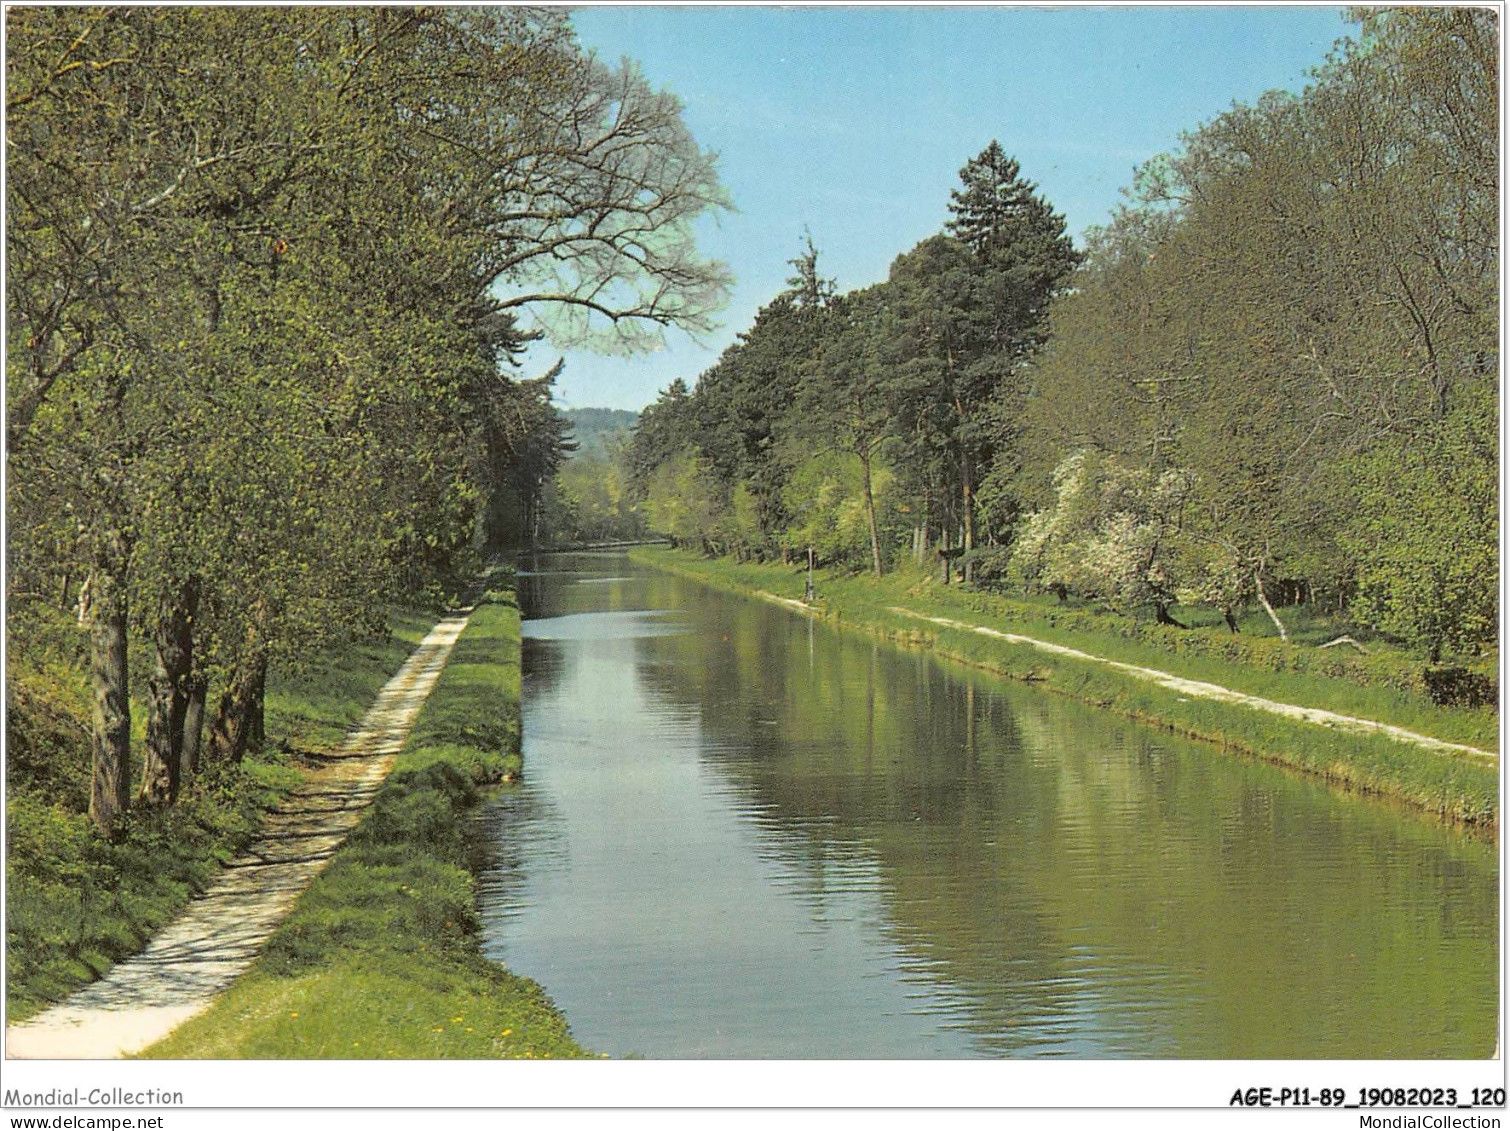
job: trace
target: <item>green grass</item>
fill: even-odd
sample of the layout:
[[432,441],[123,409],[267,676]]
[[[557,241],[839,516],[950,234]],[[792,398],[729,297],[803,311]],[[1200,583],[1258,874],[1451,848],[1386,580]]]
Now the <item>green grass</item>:
[[[268,693],[267,746],[239,767],[209,768],[169,810],[134,810],[126,818],[120,839],[114,844],[97,835],[87,814],[90,753],[86,677],[79,633],[67,615],[33,607],[12,620],[11,666],[7,674],[7,1022],[22,1020],[104,974],[114,963],[142,948],[250,840],[264,812],[300,780],[296,753],[329,749],[361,715],[434,618],[416,609],[394,612],[388,639],[338,647],[312,657],[296,673],[273,673]],[[146,712],[139,698],[132,705],[138,731]],[[132,768],[133,787],[141,772],[139,763]]]
[[[1489,826],[1497,822],[1498,767],[1467,756],[1445,755],[1385,737],[1344,733],[1234,705],[1186,697],[1103,665],[917,620],[891,611],[892,605],[1022,635],[1274,699],[1392,723],[1438,737],[1496,749],[1497,729],[1492,711],[1436,707],[1425,696],[1386,686],[1367,686],[1295,668],[1304,656],[1305,646],[1266,642],[1292,654],[1290,670],[1261,669],[1201,652],[1163,650],[1145,639],[1088,630],[1088,616],[1065,617],[1058,609],[938,584],[915,574],[888,577],[846,576],[823,571],[818,578],[820,615],[828,620],[952,658],[1117,711],[1143,721],[1220,744],[1230,750],[1303,770],[1357,791],[1394,797],[1454,821]],[[641,548],[630,553],[634,560],[728,589],[800,598],[803,576],[792,567],[704,559],[674,551]]]
[[516,776],[519,769],[519,614],[510,594],[494,591],[472,616],[394,768],[368,813],[272,938],[256,965],[207,1011],[143,1054],[152,1058],[533,1058],[586,1056],[542,989],[481,956],[472,871],[476,848],[470,832],[470,813],[484,787]]
[[266,702],[267,732],[280,744],[296,750],[325,750],[334,747],[359,720],[384,684],[425,636],[438,617],[437,610],[396,609],[389,614],[387,639],[350,643],[306,657],[297,669],[279,675],[269,683]]
[[[1492,708],[1443,707],[1433,703],[1423,687],[1415,688],[1405,674],[1420,675],[1426,664],[1381,651],[1369,657],[1269,639],[1234,636],[1222,628],[1183,630],[1135,624],[1136,636],[1100,627],[1098,620],[1120,627],[1131,619],[1051,611],[1027,617],[1021,605],[1007,598],[934,586],[920,590],[918,595],[954,612],[941,614],[1000,630],[1021,633],[1116,660],[1156,668],[1187,678],[1215,683],[1258,696],[1397,725],[1436,738],[1493,751],[1498,750],[1498,717]],[[916,596],[892,603],[914,606]]]
[[7,798],[7,1022],[20,1021],[104,974],[112,965],[140,949],[249,840],[265,810],[299,780],[298,772],[283,763],[269,760],[213,773],[169,811],[143,813],[130,821],[121,839],[113,844],[98,836],[88,815],[73,813],[25,792]]

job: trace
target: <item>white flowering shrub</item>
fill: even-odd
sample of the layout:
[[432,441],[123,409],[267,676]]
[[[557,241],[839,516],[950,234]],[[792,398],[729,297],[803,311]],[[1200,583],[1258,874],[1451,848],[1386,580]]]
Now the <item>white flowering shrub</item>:
[[1067,591],[1124,611],[1150,604],[1166,607],[1178,592],[1176,541],[1182,508],[1194,481],[1191,473],[1177,468],[1155,475],[1145,469],[1129,467],[1099,453],[1079,451],[1064,459],[1054,473],[1055,502],[1051,508],[1030,515],[1022,526],[1014,550],[1014,566],[1030,587]]

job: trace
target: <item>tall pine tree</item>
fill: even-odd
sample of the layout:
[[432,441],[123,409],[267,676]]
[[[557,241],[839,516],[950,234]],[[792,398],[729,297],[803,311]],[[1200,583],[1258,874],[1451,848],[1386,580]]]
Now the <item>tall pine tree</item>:
[[[948,235],[932,237],[894,263],[890,279],[902,288],[920,364],[935,368],[930,407],[921,406],[913,415],[942,433],[934,448],[947,456],[960,519],[963,548],[968,552],[978,546],[977,493],[988,476],[997,482],[1011,477],[995,466],[1002,462],[1015,467],[1016,418],[1026,391],[1020,373],[1022,364],[1044,342],[1048,304],[1081,259],[1066,233],[1065,220],[1039,195],[1036,185],[1022,178],[1018,164],[994,141],[961,169],[962,186],[951,194]],[[974,571],[967,557],[966,574]]]
[[1067,233],[1065,219],[1039,194],[1037,184],[1022,178],[1017,159],[1007,156],[995,139],[978,156],[970,160],[960,172],[962,187],[952,191],[949,209],[953,217],[945,229],[967,247],[988,276],[993,319],[991,348],[1020,360],[1043,342],[1047,304],[1082,258]]

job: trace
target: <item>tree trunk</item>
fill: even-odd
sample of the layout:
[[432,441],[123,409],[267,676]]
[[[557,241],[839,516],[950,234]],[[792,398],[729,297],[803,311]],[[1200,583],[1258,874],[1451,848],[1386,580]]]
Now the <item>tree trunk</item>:
[[974,577],[974,565],[968,554],[975,548],[975,528],[973,510],[973,488],[968,459],[962,459],[962,468],[963,546],[965,557],[962,566],[962,580],[972,581]]
[[207,691],[207,682],[203,675],[191,677],[188,683],[181,744],[179,751],[180,783],[190,781],[199,772],[201,747]]
[[198,602],[198,584],[192,578],[179,586],[177,592],[165,602],[153,631],[154,667],[148,682],[148,710],[143,777],[140,796],[144,802],[162,805],[176,801],[181,785],[182,749],[193,645],[193,624]]
[[144,764],[139,800],[147,804],[166,805],[176,800],[180,785],[180,764],[177,756],[186,701],[179,687],[182,671],[177,669],[171,649],[166,651],[160,639],[154,649],[154,665],[148,681],[147,723],[144,750]]
[[93,588],[88,608],[89,617],[92,700],[92,769],[89,814],[101,832],[111,835],[116,820],[128,805],[128,781],[131,729],[127,649],[127,601],[125,589],[125,556],[122,538],[114,534],[112,552],[97,562],[92,576]]
[[260,749],[266,741],[265,720],[265,699],[267,663],[265,657],[258,665],[248,710],[247,735],[247,746],[251,749]]
[[1155,602],[1156,620],[1157,624],[1186,629],[1189,627],[1180,622],[1171,615],[1168,604],[1165,600]]
[[1257,595],[1262,606],[1276,627],[1282,641],[1288,641],[1288,635],[1286,630],[1266,596],[1260,572],[1255,571],[1254,577]]
[[878,578],[883,576],[883,571],[877,523],[871,483],[871,466],[869,453],[860,455],[863,475],[863,494],[868,522],[873,558],[874,573]]
[[245,662],[238,665],[220,699],[215,718],[210,727],[207,755],[211,761],[223,764],[239,764],[247,747],[249,714],[255,681],[255,664]]

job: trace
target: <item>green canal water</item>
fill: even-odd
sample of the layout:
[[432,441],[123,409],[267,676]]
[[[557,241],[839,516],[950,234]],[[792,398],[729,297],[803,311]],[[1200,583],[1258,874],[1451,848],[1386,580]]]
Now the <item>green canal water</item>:
[[803,615],[600,556],[543,559],[519,579],[524,614],[524,782],[492,802],[483,819],[492,854],[480,895],[489,953],[545,986],[589,1049],[659,1058],[881,1058],[992,1057],[1421,1058],[1490,1056],[1499,1009],[1497,847],[1430,820],[954,664],[813,623]]

